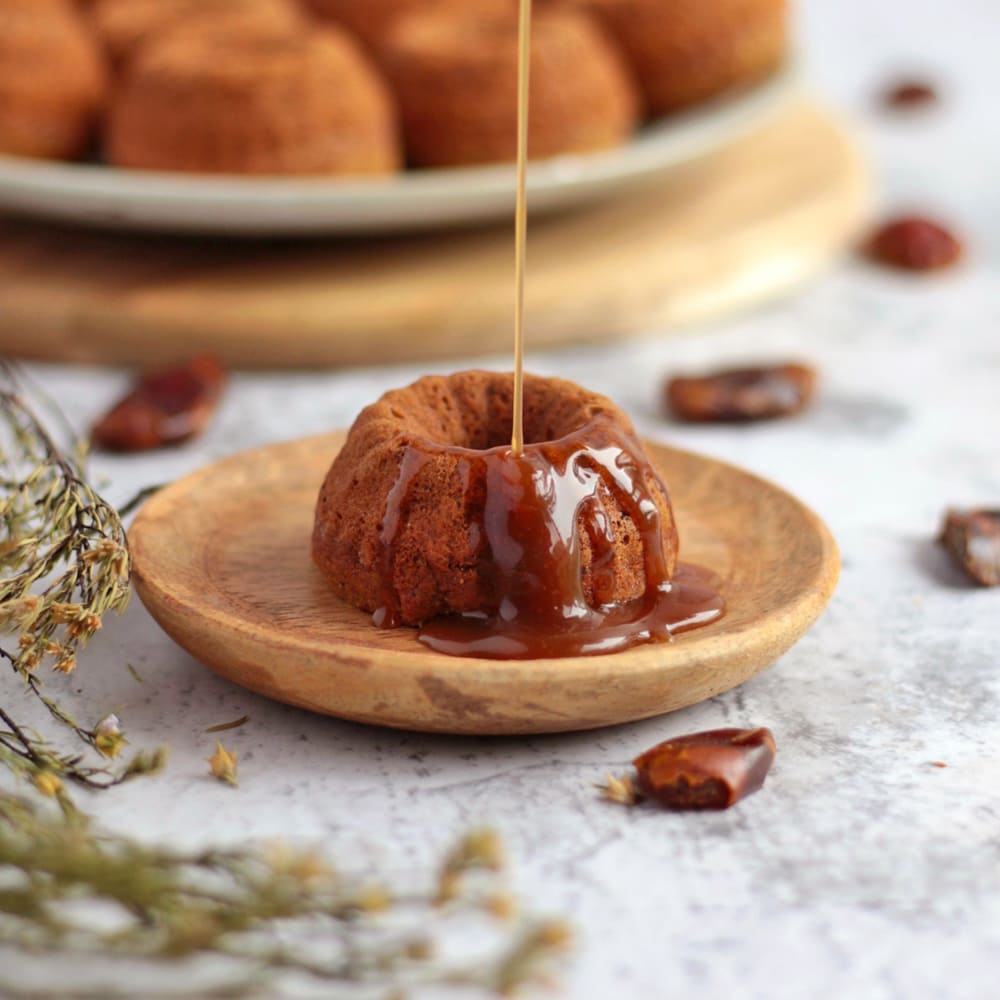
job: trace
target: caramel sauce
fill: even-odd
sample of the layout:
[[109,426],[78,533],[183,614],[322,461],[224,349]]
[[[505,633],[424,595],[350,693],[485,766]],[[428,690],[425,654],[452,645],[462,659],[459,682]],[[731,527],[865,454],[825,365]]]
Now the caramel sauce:
[[[479,563],[489,592],[495,595],[494,609],[437,618],[423,624],[419,641],[444,654],[502,659],[543,658],[615,652],[640,643],[667,640],[674,634],[719,619],[725,610],[711,573],[685,565],[672,575],[673,525],[665,525],[649,484],[654,483],[667,494],[637,440],[601,415],[575,432],[558,440],[527,445],[519,457],[507,446],[479,450],[443,445],[419,438],[409,442],[382,521],[384,604],[373,616],[376,626],[398,625],[398,599],[391,587],[396,543],[405,520],[410,489],[418,473],[431,457],[444,451],[456,458],[464,483],[485,483],[485,503],[469,530],[481,540],[483,556]],[[584,593],[581,533],[591,542],[590,573],[608,572],[617,540],[600,495],[603,486],[629,517],[642,542],[644,592],[633,601],[592,608]]]
[[531,14],[531,0],[519,0],[518,40],[516,201],[515,206],[515,276],[513,413],[511,450],[516,458],[524,451],[523,413],[524,293],[526,256],[527,206],[527,191],[526,178],[528,154]]
[[[668,641],[674,634],[718,620],[726,610],[714,575],[695,566],[675,565],[676,533],[672,523],[666,526],[649,484],[655,483],[665,498],[666,490],[638,440],[601,415],[567,436],[553,441],[525,444],[523,402],[524,286],[527,209],[526,186],[531,0],[519,0],[517,196],[515,214],[515,359],[511,445],[479,450],[442,444],[418,437],[407,440],[396,481],[388,497],[380,529],[384,594],[372,621],[380,627],[401,625],[398,596],[393,588],[395,555],[408,512],[411,489],[424,465],[443,450],[455,459],[465,490],[485,483],[485,502],[468,528],[481,547],[477,568],[494,600],[491,608],[434,618],[421,626],[418,639],[430,648],[444,654],[500,659],[543,658],[612,653],[646,642]],[[636,599],[597,607],[588,603],[584,587],[583,536],[589,541],[591,579],[612,573],[618,540],[601,495],[604,489],[613,497],[641,539],[644,589]]]

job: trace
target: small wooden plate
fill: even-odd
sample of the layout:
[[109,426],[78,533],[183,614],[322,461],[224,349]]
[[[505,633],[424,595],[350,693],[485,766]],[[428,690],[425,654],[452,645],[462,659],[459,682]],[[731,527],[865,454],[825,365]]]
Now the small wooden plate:
[[594,728],[657,715],[696,703],[736,686],[769,665],[804,633],[825,607],[837,582],[839,560],[835,542],[819,518],[785,491],[744,471],[696,454],[646,443],[670,488],[680,530],[683,559],[710,567],[721,576],[729,611],[720,623],[686,633],[665,644],[649,644],[611,655],[543,660],[497,661],[450,657],[424,649],[411,629],[381,630],[371,625],[370,616],[340,601],[310,559],[310,541],[314,502],[323,477],[345,435],[333,433],[241,453],[172,484],[146,503],[129,533],[137,591],[154,618],[182,647],[222,676],[263,695],[304,708],[362,722],[423,731],[478,734],[521,734]]

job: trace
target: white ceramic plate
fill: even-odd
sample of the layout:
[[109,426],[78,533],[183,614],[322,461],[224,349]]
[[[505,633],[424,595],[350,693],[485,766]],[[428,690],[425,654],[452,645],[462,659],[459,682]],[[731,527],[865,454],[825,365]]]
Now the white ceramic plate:
[[[509,165],[454,169],[412,170],[387,179],[255,178],[122,170],[105,166],[57,163],[0,156],[0,208],[43,218],[104,228],[224,235],[277,236],[402,232],[486,221],[506,217],[513,208],[514,168]],[[728,143],[779,111],[795,90],[795,74],[790,67],[752,90],[708,103],[643,129],[628,145],[606,152],[558,157],[529,165],[530,210],[536,214],[583,202],[668,169]]]

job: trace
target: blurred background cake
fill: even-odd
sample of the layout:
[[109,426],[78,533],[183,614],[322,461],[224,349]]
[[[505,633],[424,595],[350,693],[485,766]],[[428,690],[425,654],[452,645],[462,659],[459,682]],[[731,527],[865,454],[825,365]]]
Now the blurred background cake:
[[[89,152],[119,167],[240,174],[318,174],[384,173],[404,166],[433,167],[512,161],[515,155],[517,1],[503,0],[0,0],[0,151],[20,155],[70,160]],[[644,122],[756,82],[779,68],[786,50],[786,0],[534,0],[529,155],[534,159],[604,149],[625,143]],[[95,132],[104,137],[104,146],[91,145]]]
[[107,76],[104,57],[84,22],[65,0],[0,0],[0,152],[30,157],[72,159],[86,152],[107,95]]
[[779,68],[786,50],[786,0],[542,0],[551,5],[585,10],[596,16],[623,50],[637,77],[651,115],[660,116],[717,95],[732,88],[753,84]]
[[[407,151],[411,162],[418,166],[448,166],[514,160],[516,153],[518,23],[513,13],[491,17],[448,13],[414,15],[397,23],[381,47],[382,63],[399,101]],[[638,122],[638,100],[632,78],[619,54],[590,19],[574,11],[540,11],[534,19],[531,42],[529,156],[540,158],[563,153],[602,149],[622,143]]]
[[138,57],[115,97],[109,116],[106,151],[111,162],[119,166],[210,173],[269,174],[380,174],[395,171],[400,161],[393,103],[383,82],[355,39],[334,28],[304,32],[184,32],[151,45]]
[[489,16],[512,12],[517,0],[303,0],[305,6],[319,17],[336,23],[355,33],[376,51],[397,22],[408,15],[421,14],[435,14],[465,16]]
[[193,33],[208,31],[215,33],[236,32],[248,27],[260,31],[271,29],[281,31],[304,26],[305,19],[296,0],[94,0],[92,7],[92,24],[115,64],[126,64],[146,45],[178,32]]

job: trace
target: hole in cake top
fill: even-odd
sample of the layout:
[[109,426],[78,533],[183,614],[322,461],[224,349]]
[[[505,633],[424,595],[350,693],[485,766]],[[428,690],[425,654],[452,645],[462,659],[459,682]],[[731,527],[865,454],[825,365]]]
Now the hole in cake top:
[[[513,411],[513,374],[475,371],[448,376],[427,376],[406,389],[387,393],[381,402],[385,418],[399,425],[400,432],[434,445],[481,450],[510,446]],[[562,439],[581,430],[601,414],[627,422],[624,416],[605,399],[568,381],[525,374],[524,425],[526,447]]]

